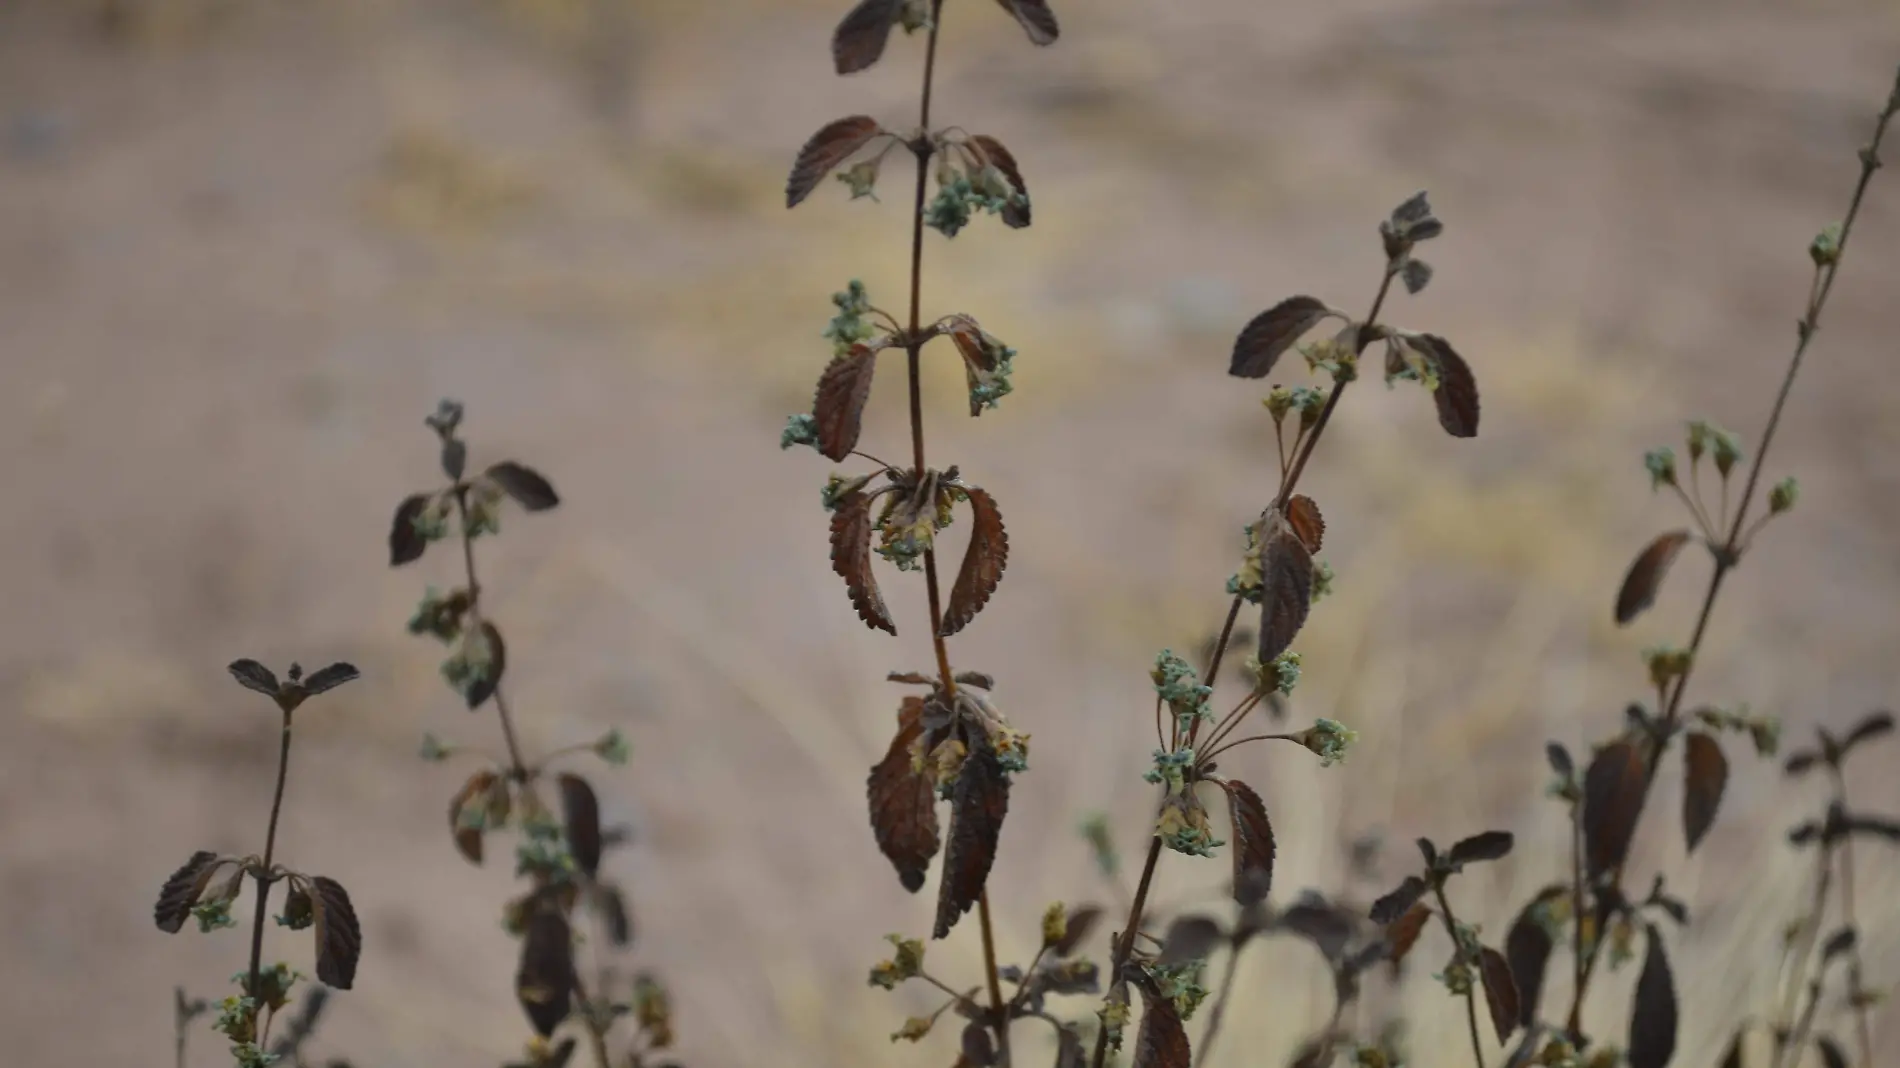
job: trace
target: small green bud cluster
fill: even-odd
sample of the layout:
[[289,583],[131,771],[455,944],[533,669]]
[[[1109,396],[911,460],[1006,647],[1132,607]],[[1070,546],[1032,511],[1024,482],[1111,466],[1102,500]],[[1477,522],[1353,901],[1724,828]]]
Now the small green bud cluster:
[[534,874],[557,882],[568,881],[578,869],[568,844],[562,825],[543,812],[527,814],[520,822],[521,837],[516,848],[516,877]]
[[878,964],[870,971],[869,984],[891,991],[901,983],[920,974],[923,967],[925,948],[921,940],[907,939],[897,934],[890,934],[885,937],[896,948],[893,957]]
[[953,166],[946,155],[937,172],[938,192],[925,210],[925,224],[953,239],[970,221],[978,209],[994,215],[1009,207],[1027,208],[1027,197],[1015,191],[1002,171],[993,165],[986,165],[975,171],[967,171]]
[[1170,706],[1180,730],[1185,733],[1197,720],[1211,720],[1213,716],[1207,705],[1213,689],[1200,683],[1195,670],[1185,659],[1164,648],[1158,655],[1150,677],[1160,698]]
[[866,318],[871,311],[867,290],[860,280],[853,279],[849,282],[846,290],[833,294],[831,299],[838,311],[828,324],[822,336],[832,341],[835,356],[842,356],[855,345],[870,339],[876,335],[876,325]]
[[1689,649],[1672,646],[1656,646],[1643,649],[1641,654],[1650,674],[1652,682],[1659,688],[1665,687],[1687,673],[1693,665],[1693,653]]
[[1196,762],[1193,748],[1184,747],[1171,752],[1161,749],[1154,750],[1153,767],[1143,775],[1144,782],[1166,785],[1170,793],[1179,793],[1185,788],[1185,773]]
[[1664,485],[1676,486],[1677,482],[1675,455],[1673,449],[1665,446],[1652,449],[1645,453],[1644,464],[1652,480],[1652,491]]
[[1692,464],[1697,463],[1705,452],[1710,454],[1720,475],[1726,479],[1733,467],[1743,457],[1743,451],[1736,435],[1708,421],[1696,420],[1688,424],[1687,445]]
[[1767,714],[1754,714],[1745,702],[1732,710],[1711,707],[1699,709],[1695,714],[1698,720],[1714,730],[1748,734],[1759,756],[1772,758],[1778,751],[1782,725],[1778,717]]
[[1013,391],[1013,359],[1018,354],[1016,349],[986,336],[986,343],[993,342],[994,346],[991,354],[994,362],[993,370],[980,375],[974,374],[970,375],[969,398],[973,410],[993,409],[999,406],[1000,399]]
[[1301,429],[1309,429],[1316,423],[1329,395],[1324,391],[1311,387],[1304,386],[1289,388],[1276,386],[1262,402],[1278,427],[1288,413],[1298,411]]
[[817,427],[814,416],[810,414],[798,414],[789,417],[781,434],[780,449],[788,449],[795,445],[818,446]]
[[612,728],[593,745],[593,751],[608,764],[616,766],[625,766],[630,756],[630,746],[623,732],[618,727]]
[[459,646],[440,664],[440,672],[448,684],[466,697],[488,679],[493,663],[493,653],[488,640],[481,628],[465,631]]
[[1346,754],[1359,737],[1358,733],[1331,719],[1319,718],[1312,727],[1300,733],[1300,739],[1306,747],[1320,757],[1322,767],[1328,767],[1344,761]]
[[1206,961],[1204,957],[1165,967],[1158,964],[1148,965],[1144,968],[1155,981],[1162,996],[1170,1000],[1183,1021],[1190,1019],[1209,993],[1203,983]]
[[1301,676],[1302,657],[1297,651],[1287,650],[1263,666],[1256,656],[1250,654],[1244,661],[1245,668],[1255,679],[1255,693],[1279,692],[1282,696],[1291,696]]
[[1769,506],[1771,514],[1780,514],[1791,510],[1798,500],[1799,488],[1797,480],[1790,475],[1777,482],[1769,492]]

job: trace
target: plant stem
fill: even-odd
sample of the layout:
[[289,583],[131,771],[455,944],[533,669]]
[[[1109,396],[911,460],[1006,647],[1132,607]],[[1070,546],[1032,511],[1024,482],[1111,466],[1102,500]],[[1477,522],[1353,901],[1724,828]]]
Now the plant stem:
[[[1476,1068],[1485,1068],[1476,1004],[1476,986],[1467,989],[1465,995],[1469,1033]],[[1460,960],[1464,958],[1464,947],[1459,938],[1457,924],[1442,883],[1434,880],[1434,890],[1441,912],[1441,919],[1457,950]],[[1480,970],[1480,975],[1473,977],[1474,982],[1481,981],[1482,961],[1468,961],[1467,964]]]
[[246,995],[255,998],[260,978],[262,942],[268,909],[268,902],[275,843],[285,789],[292,734],[291,712],[283,711],[282,716],[280,751],[273,800],[268,823],[266,844],[260,868],[253,870],[256,892],[256,901],[250,951]]
[[[1879,150],[1891,119],[1900,109],[1900,76],[1878,117],[1871,141],[1860,153],[1861,170],[1830,262],[1817,266],[1805,313],[1797,325],[1797,341],[1765,426],[1724,544],[1715,551],[1715,565],[1689,646],[1690,664],[1678,679],[1663,714],[1664,738],[1676,721],[1718,594],[1727,575],[1738,563],[1744,524],[1791,390],[1816,332],[1873,173],[1880,167]],[[1603,940],[1600,936],[1592,945],[1573,996],[1568,1025],[1572,1039],[1580,1038],[1580,1016]],[[1646,801],[1661,753],[1659,742],[1650,742],[1642,797]],[[1624,871],[1620,864],[1614,874],[1614,885],[1621,890]]]
[[[1162,846],[1161,837],[1151,835],[1149,848],[1129,913],[1129,918],[1113,950],[1107,982],[1112,990],[1131,954],[1154,875]],[[1092,1059],[1093,1068],[1102,1068],[1106,1058],[1107,1042],[1107,1030],[1098,1028],[1096,1044]]]
[[[473,549],[473,537],[469,532],[466,484],[457,486],[455,500],[462,533],[462,544],[469,603],[466,626],[480,628],[482,621],[480,606],[480,588]],[[495,704],[507,749],[512,774],[517,782],[526,783],[531,776],[519,745],[506,700],[497,682],[492,699]]]

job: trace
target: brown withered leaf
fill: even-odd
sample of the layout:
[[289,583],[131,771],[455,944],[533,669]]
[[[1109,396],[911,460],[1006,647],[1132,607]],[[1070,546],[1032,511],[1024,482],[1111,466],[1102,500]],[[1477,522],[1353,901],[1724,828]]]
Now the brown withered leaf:
[[1311,555],[1321,551],[1325,529],[1325,522],[1315,502],[1305,495],[1294,495],[1287,501],[1286,522]]
[[1144,1005],[1143,1016],[1135,1044],[1133,1068],[1191,1068],[1191,1050],[1184,1027],[1172,1000],[1144,986],[1143,991]]
[[316,876],[309,879],[309,893],[313,907],[318,979],[330,987],[346,990],[351,988],[362,948],[361,930],[348,895],[343,886],[328,877]]
[[1615,608],[1615,621],[1619,626],[1626,625],[1652,605],[1675,558],[1692,537],[1690,531],[1673,531],[1656,537],[1635,559],[1626,575],[1618,592]]
[[203,850],[194,852],[190,858],[169,877],[163,885],[154,909],[154,920],[159,929],[174,934],[179,932],[221,866],[218,854]]
[[933,937],[939,939],[946,937],[959,918],[973,906],[983,892],[995,856],[999,835],[1007,812],[1009,783],[990,743],[979,737],[964,760],[953,789],[953,810]]
[[336,662],[314,672],[302,681],[304,696],[314,696],[335,688],[360,677],[360,673],[355,666],[346,662]]
[[271,670],[255,660],[246,658],[234,661],[228,665],[227,669],[240,685],[247,689],[273,698],[277,697],[281,688],[278,680]]
[[494,695],[506,670],[506,646],[496,625],[491,621],[483,620],[480,627],[480,634],[487,650],[487,662],[479,677],[471,681],[465,692],[465,703],[470,711],[477,709]]
[[847,75],[869,68],[881,57],[900,10],[902,0],[861,0],[835,28],[832,43],[832,53],[837,74]]
[[1539,1006],[1549,958],[1553,949],[1553,939],[1547,929],[1535,919],[1532,910],[1537,907],[1535,903],[1519,914],[1506,936],[1505,955],[1519,989],[1519,1024],[1528,1028],[1534,1023]]
[[1370,919],[1382,925],[1392,924],[1413,907],[1426,893],[1428,886],[1421,877],[1408,875],[1396,889],[1376,900],[1370,911]]
[[631,914],[623,894],[619,887],[607,884],[596,884],[591,898],[594,908],[605,924],[610,942],[615,946],[623,948],[631,944],[633,937],[633,927]]
[[1507,959],[1496,950],[1488,946],[1480,946],[1480,973],[1486,1001],[1499,1042],[1504,1043],[1517,1026],[1521,1015],[1520,992]]
[[1230,362],[1230,375],[1253,379],[1265,377],[1272,369],[1279,357],[1328,315],[1330,310],[1324,303],[1311,296],[1300,295],[1289,298],[1257,316],[1246,325],[1236,340]]
[[550,509],[559,504],[559,497],[547,479],[537,471],[515,461],[502,461],[487,468],[486,476],[527,511],[536,512]]
[[1000,214],[1003,221],[1012,228],[1025,228],[1031,224],[1031,207],[1027,202],[1028,192],[1016,160],[1007,148],[994,138],[986,135],[977,135],[970,138],[970,143],[987,161],[1001,172],[1014,191],[1022,196],[1025,202],[1020,206],[1013,203],[1006,205]]
[[414,561],[422,556],[428,543],[415,528],[415,521],[429,505],[432,494],[414,494],[405,498],[399,505],[394,515],[388,538],[391,566],[398,566]]
[[1475,378],[1468,365],[1445,338],[1422,333],[1410,339],[1415,346],[1423,348],[1435,363],[1438,372],[1439,384],[1433,395],[1441,427],[1452,436],[1460,438],[1474,438],[1478,431],[1480,411],[1479,393]]
[[961,1057],[959,1063],[968,1065],[972,1068],[988,1068],[996,1063],[997,1054],[989,1028],[980,1022],[972,1021],[965,1026],[960,1039]]
[[1160,951],[1156,959],[1156,966],[1165,968],[1180,965],[1206,956],[1219,946],[1225,934],[1220,924],[1212,918],[1202,915],[1188,915],[1175,918],[1165,933]]
[[1099,921],[1102,911],[1098,906],[1086,905],[1070,909],[1067,915],[1063,938],[1050,949],[1054,957],[1061,959],[1073,954],[1090,933]]
[[818,130],[799,151],[787,181],[786,190],[787,207],[791,209],[808,197],[824,179],[849,157],[861,149],[883,131],[880,125],[868,116],[857,115],[837,120]]
[[1298,537],[1288,530],[1280,529],[1271,534],[1261,553],[1262,585],[1261,620],[1258,631],[1258,659],[1263,666],[1288,649],[1304,624],[1310,609],[1314,568],[1311,555]]
[[841,501],[831,520],[831,558],[834,572],[845,579],[850,599],[860,618],[872,628],[896,635],[896,630],[878,588],[871,564],[872,507],[874,496],[860,491],[848,494]]
[[1693,852],[1711,827],[1723,797],[1729,774],[1729,767],[1724,752],[1715,738],[1703,731],[1691,731],[1686,734],[1684,755],[1685,777],[1683,804],[1683,820],[1687,850]]
[[1514,848],[1514,837],[1510,832],[1498,831],[1486,831],[1459,841],[1452,846],[1448,854],[1448,862],[1456,868],[1474,862],[1501,860]]
[[1416,943],[1427,923],[1434,914],[1433,908],[1421,902],[1414,904],[1396,920],[1386,926],[1385,937],[1388,944],[1387,958],[1395,964],[1402,961]]
[[517,998],[538,1034],[548,1038],[570,1012],[575,981],[571,934],[567,920],[551,903],[542,902],[532,905],[526,921],[516,979]]
[[831,361],[821,376],[815,392],[813,410],[819,451],[829,459],[842,461],[851,454],[860,436],[862,416],[874,379],[877,349],[861,343]]
[[1647,944],[1644,963],[1637,985],[1629,1028],[1626,1054],[1630,1068],[1665,1068],[1673,1056],[1677,1045],[1678,1008],[1671,970],[1659,932],[1654,926],[1649,926],[1646,935]]
[[578,867],[590,879],[597,875],[603,848],[597,796],[587,781],[574,773],[563,773],[557,776],[569,849]]
[[1618,740],[1599,751],[1585,773],[1582,819],[1590,874],[1595,875],[1618,867],[1625,858],[1641,812],[1646,792],[1646,760],[1638,743]]
[[998,0],[999,4],[1013,16],[1023,27],[1032,43],[1039,46],[1051,45],[1059,36],[1058,23],[1046,0]]
[[462,821],[462,811],[479,798],[485,797],[497,783],[498,777],[493,770],[480,770],[471,775],[453,797],[449,809],[449,823],[457,849],[470,862],[479,865],[483,859],[483,829],[467,826]]
[[968,547],[943,617],[940,636],[947,637],[960,632],[986,604],[999,584],[1007,564],[1009,543],[1006,529],[994,499],[986,490],[969,486],[966,491],[973,515],[972,530]]
[[929,865],[941,846],[934,793],[929,777],[912,769],[910,748],[922,732],[923,698],[905,697],[898,730],[882,760],[871,769],[867,783],[870,820],[879,849],[892,862],[905,889],[914,893],[923,887]]
[[1230,849],[1233,863],[1233,893],[1238,903],[1244,906],[1265,900],[1270,890],[1276,855],[1275,837],[1264,803],[1257,793],[1245,783],[1237,780],[1227,780],[1220,783],[1228,799],[1233,839]]

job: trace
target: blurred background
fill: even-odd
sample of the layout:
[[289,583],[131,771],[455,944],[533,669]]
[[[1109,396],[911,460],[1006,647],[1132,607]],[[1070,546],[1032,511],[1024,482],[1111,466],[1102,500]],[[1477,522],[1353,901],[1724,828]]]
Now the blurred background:
[[[274,713],[225,675],[229,660],[356,662],[365,678],[301,713],[280,852],[352,889],[367,944],[355,991],[335,999],[313,1052],[369,1066],[496,1064],[528,1034],[512,993],[515,944],[498,927],[508,865],[473,869],[454,852],[442,813],[466,769],[417,761],[420,735],[494,747],[493,714],[468,714],[438,676],[439,647],[402,629],[424,584],[455,580],[448,553],[392,572],[383,543],[394,503],[439,477],[425,416],[443,395],[464,401],[475,463],[515,457],[548,473],[565,501],[481,546],[488,605],[509,636],[509,686],[530,749],[627,730],[631,765],[593,772],[607,815],[637,836],[613,861],[634,896],[637,959],[673,986],[683,1061],[696,1065],[949,1064],[954,1030],[916,1049],[887,1038],[927,997],[865,987],[887,932],[925,933],[935,901],[903,892],[865,826],[863,778],[888,741],[899,691],[883,673],[929,664],[919,583],[884,573],[901,638],[864,630],[827,563],[823,460],[774,445],[827,359],[828,297],[854,276],[895,307],[906,280],[905,168],[894,158],[884,204],[850,203],[835,182],[788,214],[783,176],[808,133],[850,112],[912,123],[920,43],[898,35],[880,66],[845,80],[830,72],[827,41],[845,0],[3,0],[0,9],[0,587],[8,607],[0,656],[0,1023],[12,1064],[169,1063],[173,983],[220,997],[245,954],[241,932],[166,938],[150,922],[157,886],[193,849],[256,850],[272,780]],[[975,423],[947,347],[927,371],[931,454],[995,493],[1011,529],[1011,564],[995,602],[952,647],[958,667],[995,674],[998,701],[1033,739],[991,884],[1005,959],[1030,956],[1047,902],[1111,900],[1076,826],[1106,811],[1128,864],[1145,846],[1154,653],[1197,649],[1219,625],[1240,537],[1274,480],[1264,386],[1224,374],[1231,339],[1252,314],[1296,291],[1359,310],[1379,280],[1378,219],[1422,187],[1446,224],[1428,291],[1387,304],[1390,322],[1452,338],[1483,387],[1482,436],[1448,439],[1416,388],[1354,390],[1303,483],[1325,510],[1336,586],[1298,641],[1306,669],[1290,718],[1344,720],[1362,743],[1334,769],[1290,747],[1242,749],[1222,765],[1266,795],[1280,837],[1275,899],[1344,888],[1349,844],[1381,834],[1380,883],[1412,868],[1411,838],[1515,830],[1517,854],[1460,882],[1459,910],[1495,937],[1568,855],[1562,808],[1543,798],[1547,738],[1584,753],[1646,690],[1638,649],[1686,639],[1709,565],[1687,553],[1653,612],[1619,631],[1609,609],[1627,562],[1653,533],[1685,523],[1639,462],[1701,416],[1756,442],[1811,276],[1804,247],[1844,207],[1871,119],[1900,62],[1900,8],[1880,0],[1336,0],[1317,2],[1067,0],[1059,44],[1039,51],[993,3],[949,2],[938,113],[1012,147],[1034,196],[1035,226],[1013,233],[989,218],[927,250],[926,314],[968,312],[1019,350],[1016,394]],[[1804,494],[1727,586],[1689,700],[1780,714],[1789,747],[1900,698],[1900,405],[1892,315],[1900,274],[1900,174],[1878,179],[1765,476],[1799,475]],[[1804,904],[1811,865],[1782,835],[1822,798],[1733,740],[1730,794],[1710,839],[1683,860],[1677,767],[1665,770],[1638,841],[1631,886],[1665,867],[1695,922],[1671,939],[1684,1013],[1679,1065],[1713,1064],[1737,1018],[1771,1009],[1780,929]],[[1276,1065],[1330,1008],[1330,979],[1309,946],[1279,941],[1248,953],[1219,1064]],[[1462,1011],[1430,979],[1446,949],[1429,935],[1404,996],[1418,1064],[1464,1064]],[[1861,898],[1871,981],[1900,982],[1900,867],[1893,850],[1862,849]],[[1165,906],[1213,900],[1228,865],[1168,855],[1156,890]],[[1900,808],[1894,749],[1861,755],[1852,788],[1865,809]],[[871,404],[865,447],[902,449],[902,377],[886,370]],[[975,983],[981,958],[971,923],[929,950],[933,972]],[[1615,1034],[1635,967],[1600,985],[1591,1017]],[[192,1063],[223,1063],[222,1043],[200,1023]],[[1900,1060],[1900,1014],[1878,1019],[1879,1048]],[[306,940],[278,937],[273,952],[309,969]]]

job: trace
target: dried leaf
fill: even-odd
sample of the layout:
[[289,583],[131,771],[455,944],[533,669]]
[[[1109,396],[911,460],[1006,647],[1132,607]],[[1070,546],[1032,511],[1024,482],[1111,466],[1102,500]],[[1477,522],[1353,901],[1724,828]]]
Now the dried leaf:
[[1512,974],[1518,985],[1520,1011],[1517,1022],[1526,1027],[1532,1026],[1536,1019],[1553,942],[1550,932],[1532,916],[1533,905],[1519,914],[1506,936],[1505,954]]
[[1008,536],[998,508],[992,496],[981,488],[967,487],[966,492],[973,514],[971,538],[942,620],[940,636],[947,637],[960,632],[986,604],[999,584],[1007,564],[1008,552]]
[[1645,961],[1637,985],[1628,1036],[1627,1055],[1630,1068],[1665,1068],[1676,1050],[1678,1022],[1677,1001],[1670,967],[1659,932],[1654,926],[1648,926]]
[[999,4],[1013,16],[1023,27],[1032,43],[1038,46],[1046,46],[1051,44],[1060,36],[1057,21],[1046,0],[998,0]]
[[1503,1044],[1518,1025],[1522,1012],[1520,993],[1510,965],[1505,956],[1489,946],[1480,946],[1480,973],[1486,1001],[1499,1042]]
[[1848,1068],[1849,1061],[1845,1052],[1838,1042],[1830,1036],[1818,1034],[1815,1038],[1816,1047],[1822,1058],[1825,1068]]
[[1563,779],[1568,780],[1574,775],[1574,763],[1567,749],[1561,744],[1555,741],[1547,743],[1546,750],[1547,761],[1554,772]]
[[618,887],[607,884],[597,884],[591,897],[595,908],[605,924],[610,942],[617,947],[623,948],[631,944],[633,937],[632,919],[623,894]]
[[329,665],[313,673],[301,683],[307,696],[314,696],[361,677],[358,669],[346,662],[338,662]]
[[814,398],[813,415],[816,425],[819,451],[829,459],[842,462],[852,452],[860,436],[862,415],[873,382],[877,350],[861,342],[831,361],[819,379]]
[[1227,780],[1220,783],[1227,796],[1232,827],[1233,894],[1238,903],[1245,906],[1265,900],[1270,891],[1276,853],[1274,833],[1263,800],[1246,783],[1236,780]]
[[1371,908],[1370,917],[1374,922],[1383,925],[1390,925],[1404,915],[1424,895],[1428,888],[1424,880],[1417,875],[1407,876],[1400,886],[1377,900]]
[[1313,573],[1312,557],[1300,539],[1288,530],[1282,529],[1273,532],[1262,551],[1261,622],[1259,628],[1257,657],[1264,666],[1289,648],[1306,620],[1311,604]]
[[217,854],[209,851],[197,851],[164,882],[154,909],[154,920],[160,930],[174,934],[180,931],[222,864]]
[[1862,834],[1884,839],[1891,842],[1900,843],[1900,822],[1882,818],[1855,816],[1842,820],[1842,830],[1847,833]]
[[803,146],[797,156],[786,186],[787,207],[791,209],[808,197],[822,181],[849,157],[863,148],[883,131],[876,121],[866,116],[859,115],[837,120],[818,130]]
[[1644,803],[1646,791],[1646,760],[1637,742],[1619,741],[1604,747],[1592,761],[1585,775],[1582,819],[1591,876],[1619,867],[1626,856]]
[[1857,943],[1857,930],[1849,926],[1837,929],[1828,939],[1823,947],[1822,956],[1824,963],[1850,951]]
[[1659,536],[1642,551],[1632,564],[1618,593],[1615,609],[1615,619],[1618,625],[1626,625],[1653,604],[1661,585],[1678,553],[1692,538],[1690,531],[1674,531]]
[[1844,754],[1859,744],[1891,733],[1895,728],[1895,717],[1891,712],[1877,711],[1863,718],[1840,743],[1840,750]]
[[585,779],[572,773],[561,773],[558,778],[565,828],[569,849],[578,867],[590,879],[597,875],[603,848],[598,800],[594,791]]
[[1236,341],[1230,363],[1230,375],[1253,379],[1263,378],[1270,373],[1277,360],[1304,335],[1330,314],[1330,309],[1316,298],[1302,295],[1291,297],[1257,316],[1245,326]]
[[1459,841],[1451,848],[1448,858],[1450,864],[1455,868],[1469,863],[1502,859],[1510,853],[1514,845],[1514,837],[1510,832],[1488,831]]
[[571,935],[568,922],[559,910],[544,902],[533,909],[526,921],[521,955],[516,978],[517,998],[538,1034],[547,1039],[569,1014],[575,979]]
[[1386,926],[1387,958],[1395,964],[1401,962],[1414,946],[1427,923],[1434,914],[1432,908],[1421,902],[1414,904],[1396,920]]
[[1064,937],[1051,948],[1052,955],[1059,959],[1072,955],[1092,931],[1101,917],[1101,910],[1098,906],[1089,905],[1071,909],[1066,917]]
[[1691,731],[1686,735],[1684,752],[1685,780],[1683,803],[1683,820],[1687,849],[1692,854],[1711,826],[1719,808],[1729,775],[1729,767],[1722,749],[1713,737],[1703,731]]
[[996,1052],[989,1028],[980,1022],[972,1021],[965,1026],[961,1036],[961,1061],[976,1068],[986,1068],[996,1063]]
[[960,917],[972,907],[983,892],[995,856],[999,835],[1007,812],[1009,784],[1001,765],[988,741],[979,741],[966,756],[953,788],[952,822],[946,851],[933,938],[944,939]]
[[1186,1032],[1172,1000],[1144,987],[1144,1012],[1136,1041],[1132,1068],[1190,1068],[1191,1052]]
[[351,989],[362,946],[361,931],[349,897],[343,886],[328,877],[316,876],[309,880],[309,890],[314,912],[318,979],[330,987],[346,990]]
[[875,497],[856,491],[842,498],[831,520],[831,558],[834,572],[845,579],[850,599],[860,618],[871,627],[895,635],[896,629],[882,598],[872,571],[870,542],[872,529],[871,510]]
[[1206,916],[1191,915],[1179,917],[1172,921],[1164,937],[1156,964],[1160,967],[1171,967],[1208,956],[1224,939],[1224,931],[1218,922]]
[[1317,554],[1322,549],[1325,522],[1315,502],[1305,495],[1294,495],[1287,501],[1286,522],[1310,554]]
[[498,776],[491,770],[481,770],[471,775],[454,796],[449,807],[449,823],[457,849],[470,862],[479,865],[483,859],[483,827],[466,825],[461,817],[464,810],[478,799],[485,797],[498,781]]
[[395,513],[388,538],[391,566],[398,566],[421,558],[428,543],[416,529],[415,521],[428,507],[432,494],[415,494],[403,499]]
[[240,659],[229,664],[227,669],[240,685],[247,689],[275,698],[279,694],[280,684],[272,671],[255,660],[247,659]]
[[1000,213],[1003,221],[1012,228],[1023,228],[1029,226],[1031,221],[1031,209],[1028,203],[1028,192],[1016,160],[1007,148],[994,138],[986,135],[977,135],[970,138],[970,144],[978,150],[985,159],[1002,173],[1014,191],[1024,198],[1021,205],[1014,203],[1007,204]]
[[472,679],[465,692],[465,703],[470,711],[477,709],[494,695],[504,674],[506,666],[506,646],[498,629],[491,621],[483,620],[479,631],[487,651],[486,663],[478,677]]
[[1335,906],[1316,895],[1312,895],[1281,912],[1274,923],[1275,928],[1293,933],[1311,941],[1327,960],[1336,962],[1340,959],[1354,931],[1353,919]]
[[901,7],[902,0],[861,0],[837,26],[832,39],[832,53],[837,74],[847,75],[866,69],[876,63],[882,54]]
[[903,701],[906,714],[883,759],[871,769],[867,783],[870,820],[879,849],[895,867],[904,889],[914,893],[923,886],[929,864],[940,848],[939,828],[935,808],[935,797],[929,777],[912,769],[910,748],[922,732],[921,717],[924,699],[910,696]]
[[536,470],[514,461],[502,461],[487,468],[485,475],[527,511],[536,512],[550,509],[559,504],[559,497],[547,479]]

